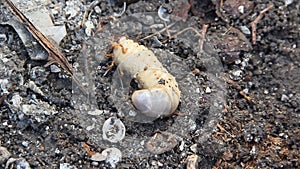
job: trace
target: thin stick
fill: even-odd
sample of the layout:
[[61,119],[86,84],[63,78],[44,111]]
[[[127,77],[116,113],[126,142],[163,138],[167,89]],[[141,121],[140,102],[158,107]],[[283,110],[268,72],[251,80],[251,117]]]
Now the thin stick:
[[227,83],[232,85],[235,89],[239,90],[239,94],[243,96],[246,100],[248,103],[252,104],[254,103],[252,98],[245,93],[242,89],[241,86],[236,83],[232,80],[228,78],[225,78],[225,80]]
[[206,34],[208,27],[208,25],[207,24],[203,24],[203,26],[201,32],[202,37],[201,38],[203,39],[199,39],[199,43],[200,49],[202,52],[204,43],[206,35]]
[[100,3],[100,1],[98,0],[96,0],[92,2],[86,9],[83,15],[82,20],[80,25],[82,26],[80,27],[83,27],[88,17],[90,10],[94,8],[94,7]]
[[175,25],[176,22],[173,23],[164,28],[159,31],[145,37],[139,40],[144,40],[150,38],[163,32],[170,28],[174,25]]
[[202,35],[198,32],[199,31],[192,27],[188,27],[184,29],[180,31],[179,31],[173,35],[174,37],[178,36],[178,35],[183,33],[189,30],[190,30],[196,33],[196,35],[200,36]]
[[81,89],[83,92],[87,93],[85,89],[81,86],[78,80],[74,75],[73,77],[73,68],[72,66],[62,52],[57,48],[40,32],[31,22],[13,3],[9,0],[6,0],[7,3],[12,11],[13,12],[19,17],[27,29],[40,44],[48,53],[49,55],[48,59],[49,63],[45,65],[49,65],[55,63],[56,63],[62,67],[72,78]]
[[188,27],[178,32],[173,35],[174,37],[178,36],[178,35],[190,30],[194,32],[195,32],[196,35],[200,37],[200,39],[198,41],[200,50],[201,50],[202,52],[204,43],[207,30],[208,26],[207,24],[204,24],[201,31],[201,35],[196,29],[192,27]]
[[8,4],[11,8],[23,22],[26,27],[31,33],[34,37],[42,46],[49,54],[49,57],[59,64],[61,66],[71,75],[73,75],[73,71],[72,67],[68,62],[68,61],[64,55],[45,37],[29,20],[13,3],[9,0],[6,0]]
[[168,28],[167,27],[167,23],[165,21],[164,24],[167,29],[166,28],[166,32],[167,34],[169,39],[171,39],[171,37],[172,37]]
[[274,4],[270,4],[269,6],[261,11],[260,12],[258,16],[254,19],[255,20],[251,22],[250,25],[252,29],[252,44],[256,44],[256,31],[257,27],[256,27],[258,23],[263,17],[264,13],[268,11],[269,10],[274,7]]

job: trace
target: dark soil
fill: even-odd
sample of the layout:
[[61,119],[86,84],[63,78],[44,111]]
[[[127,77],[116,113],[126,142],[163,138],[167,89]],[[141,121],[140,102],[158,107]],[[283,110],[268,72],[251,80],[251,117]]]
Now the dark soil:
[[[300,52],[299,48],[300,44],[300,2],[296,0],[286,6],[284,1],[251,1],[227,0],[222,3],[216,0],[205,0],[200,2],[193,0],[162,1],[158,0],[148,1],[131,1],[127,3],[126,12],[118,20],[125,22],[124,18],[135,13],[157,12],[160,6],[164,7],[169,13],[187,21],[186,27],[193,27],[198,30],[202,30],[207,25],[205,51],[212,57],[218,58],[221,62],[226,97],[222,111],[216,112],[221,118],[216,118],[217,122],[205,140],[199,133],[201,128],[206,126],[207,118],[209,103],[204,101],[212,95],[205,91],[207,87],[215,88],[210,84],[209,73],[210,67],[197,57],[197,52],[183,40],[175,38],[168,39],[166,35],[158,36],[157,42],[149,39],[138,42],[152,49],[161,49],[178,56],[197,80],[194,87],[199,89],[203,94],[201,98],[197,98],[195,112],[201,112],[196,120],[197,128],[192,132],[188,133],[175,145],[170,150],[160,154],[136,158],[131,158],[124,153],[122,160],[116,164],[116,168],[191,168],[195,167],[202,168],[300,168]],[[31,168],[63,168],[63,163],[65,168],[111,168],[110,164],[103,161],[99,162],[90,159],[90,155],[94,152],[102,152],[108,145],[98,144],[96,137],[86,130],[86,125],[81,122],[82,115],[77,116],[76,105],[72,105],[72,80],[67,73],[51,71],[50,67],[45,67],[47,60],[35,61],[31,59],[25,47],[17,33],[12,26],[0,24],[0,95],[0,147],[6,148],[10,154],[10,158],[5,156],[0,151],[0,168],[13,168],[28,163]],[[93,1],[87,0],[81,2],[79,14],[68,20],[63,9],[59,8],[58,13],[52,16],[53,20],[65,23],[67,30],[67,34],[60,45],[60,49],[74,66],[83,54],[86,46],[94,42],[99,42],[98,49],[103,49],[105,54],[111,52],[110,46],[101,46],[105,41],[109,43],[114,36],[108,36],[101,42],[102,28],[90,38],[84,33],[85,27],[80,26],[84,12]],[[115,69],[107,70],[102,68],[110,64],[111,60],[106,58],[100,61],[101,69],[94,70],[96,91],[95,102],[99,110],[104,110],[103,119],[113,116],[117,117],[118,110],[111,98],[110,87]],[[126,136],[141,135],[150,137],[159,131],[165,131],[177,119],[175,115],[154,121],[153,125],[134,123],[121,117],[127,129]],[[91,16],[96,25],[105,27],[110,21],[109,16],[122,11],[123,1],[99,1],[91,10]],[[40,114],[26,114],[20,110],[22,106],[32,104],[33,100],[47,107],[47,111]],[[1,24],[14,15],[9,11],[5,1],[0,1]],[[251,25],[261,12],[268,7],[256,25],[256,38],[246,32],[245,27],[252,31]],[[24,84],[32,80],[43,93],[38,93]],[[14,108],[13,103],[16,95],[22,98],[20,109]],[[67,2],[54,0],[47,7],[52,10],[57,3],[64,7]],[[151,33],[130,35],[130,38],[137,40]],[[189,160],[192,155],[196,155],[198,159],[194,166]],[[95,13],[96,6],[101,9],[101,14]],[[19,160],[12,163],[7,162],[14,158]],[[184,105],[180,105],[179,109],[184,110]],[[244,7],[241,13],[240,5]],[[206,44],[210,45],[207,49]]]

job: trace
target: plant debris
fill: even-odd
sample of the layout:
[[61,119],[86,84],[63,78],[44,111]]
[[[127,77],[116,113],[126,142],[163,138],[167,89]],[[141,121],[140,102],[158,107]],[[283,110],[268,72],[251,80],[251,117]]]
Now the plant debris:
[[[59,47],[51,41],[46,42],[30,24],[16,18],[16,13],[11,11],[6,0],[0,2],[0,129],[1,139],[0,168],[44,168],[51,167],[64,169],[77,168],[246,168],[299,168],[300,132],[299,128],[300,96],[299,2],[294,0],[276,1],[211,0],[203,1],[188,0],[168,1],[123,0],[95,1],[70,0],[65,2],[53,0],[34,1],[46,8],[54,26],[65,26],[67,34],[60,42]],[[146,124],[133,121],[128,118],[120,111],[118,105],[124,106],[130,102],[130,94],[138,87],[132,79],[129,90],[117,89],[122,93],[112,94],[113,85],[117,79],[114,75],[116,68],[104,69],[112,60],[104,55],[111,53],[111,42],[116,42],[120,36],[126,36],[154,51],[168,69],[176,73],[176,80],[181,81],[182,87],[182,99],[176,113]],[[103,139],[103,123],[112,117],[121,120],[126,129],[124,138],[113,143]],[[69,66],[57,64],[47,67],[48,52],[53,55],[57,54],[48,42],[62,51],[64,60],[59,55],[55,57]],[[33,1],[19,1],[15,5],[24,12],[32,10]],[[170,21],[163,21],[158,15],[158,10],[161,5],[165,10],[165,15]],[[36,34],[25,42],[19,30],[24,30],[26,35]],[[81,82],[76,85],[70,76],[75,76]],[[84,85],[85,93],[78,88],[78,84]],[[118,96],[128,96],[121,101],[117,102]],[[118,18],[113,15],[125,11]],[[42,52],[46,55],[35,55]],[[127,7],[124,11],[124,1]],[[31,23],[38,29],[36,23]],[[72,69],[73,75],[68,73]]]
[[159,133],[155,133],[153,137],[150,138],[150,139],[146,144],[147,149],[152,153],[155,154],[159,154],[163,153],[172,149],[178,144],[179,138],[179,137],[171,133],[167,132],[157,132]]

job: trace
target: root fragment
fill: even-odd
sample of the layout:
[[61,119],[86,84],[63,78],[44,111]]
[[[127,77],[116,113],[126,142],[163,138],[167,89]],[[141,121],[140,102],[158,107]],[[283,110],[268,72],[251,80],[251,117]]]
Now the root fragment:
[[254,19],[255,20],[251,22],[250,25],[252,29],[252,44],[255,45],[256,43],[256,34],[257,30],[256,32],[258,22],[263,18],[265,12],[266,12],[275,6],[273,5],[275,4],[270,4],[269,6],[261,11],[260,12],[258,16]]
[[228,78],[225,78],[225,81],[229,84],[230,84],[235,88],[238,90],[239,90],[239,94],[243,96],[249,104],[253,104],[254,103],[252,98],[245,93],[242,89],[241,86],[236,83],[232,80]]

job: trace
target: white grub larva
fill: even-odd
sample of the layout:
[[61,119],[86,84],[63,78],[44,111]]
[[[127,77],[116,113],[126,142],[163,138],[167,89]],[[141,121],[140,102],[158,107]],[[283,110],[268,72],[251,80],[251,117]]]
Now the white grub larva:
[[157,118],[161,116],[166,116],[170,115],[177,109],[180,99],[180,91],[177,83],[174,76],[171,75],[163,66],[159,61],[152,51],[142,45],[140,45],[132,40],[128,39],[125,37],[121,37],[118,43],[114,44],[113,57],[114,63],[118,66],[118,70],[128,73],[132,79],[136,79],[140,89],[133,92],[131,99],[134,106],[137,110],[145,115],[150,117]]

